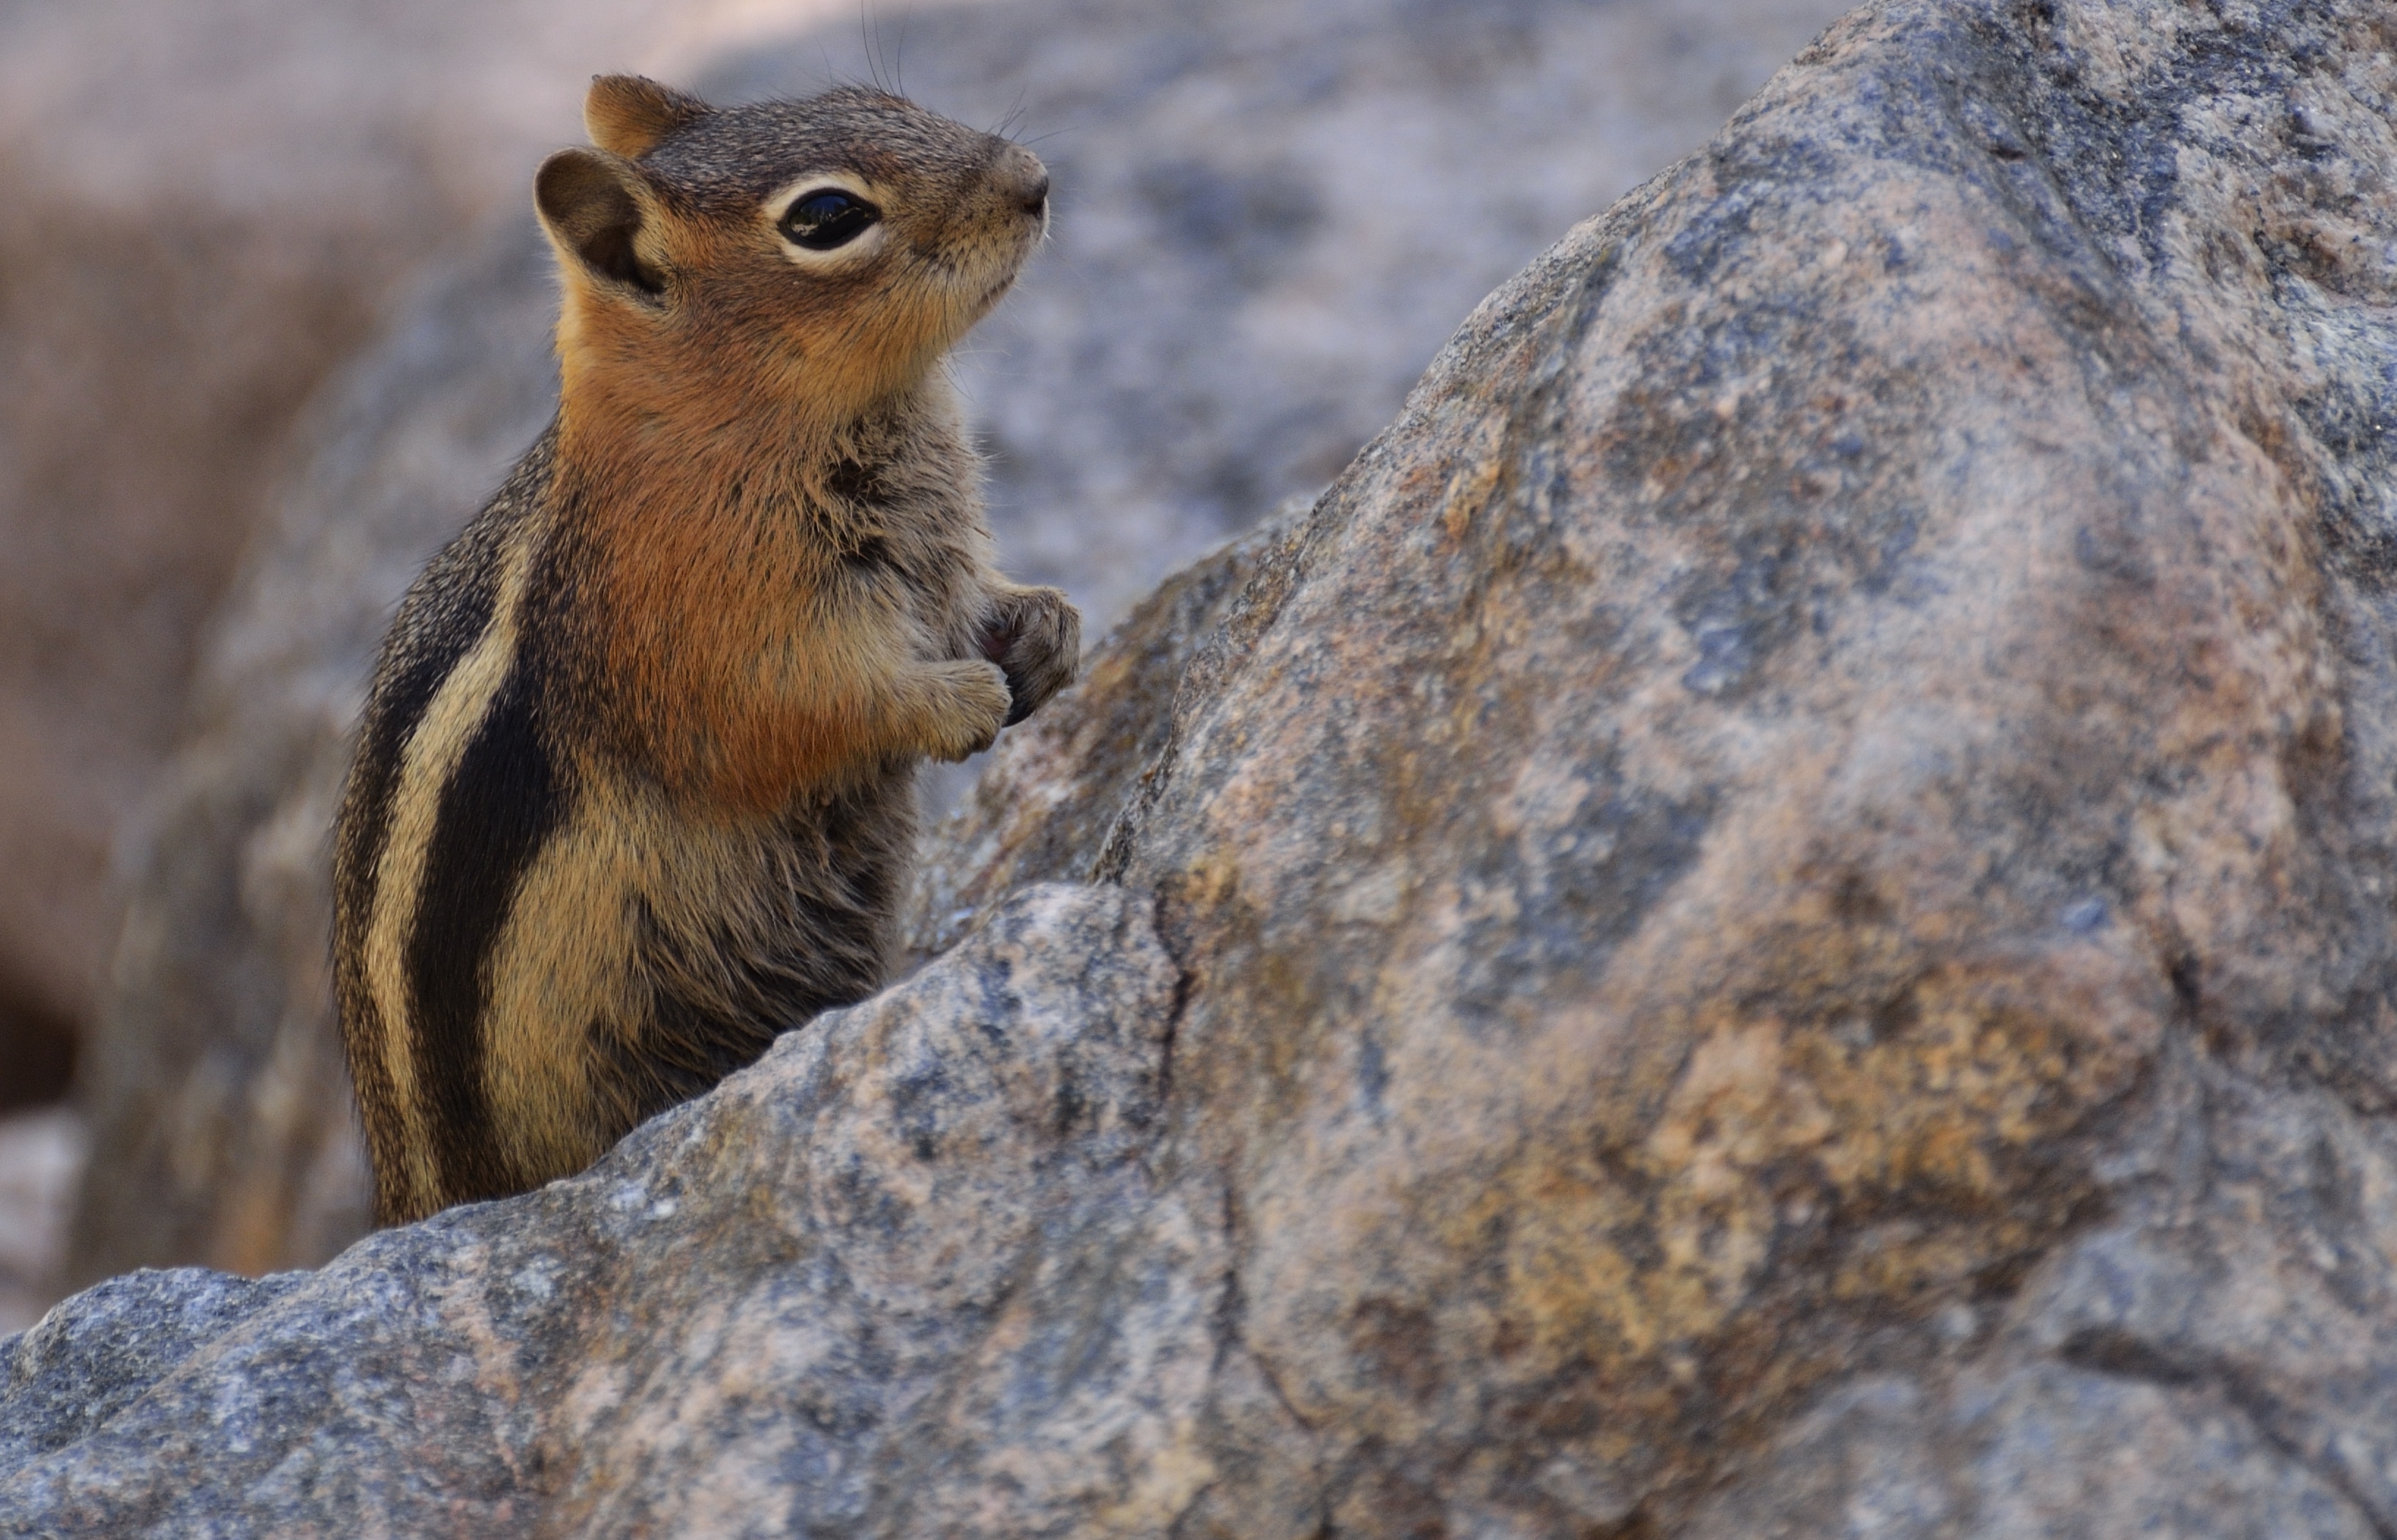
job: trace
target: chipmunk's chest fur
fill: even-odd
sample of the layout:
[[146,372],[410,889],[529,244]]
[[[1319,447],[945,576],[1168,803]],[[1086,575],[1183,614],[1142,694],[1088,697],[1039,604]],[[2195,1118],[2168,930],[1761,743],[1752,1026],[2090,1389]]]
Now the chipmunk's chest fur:
[[891,914],[913,841],[913,756],[877,752],[843,720],[842,667],[865,676],[914,661],[974,655],[987,547],[962,447],[921,421],[869,425],[796,474],[660,475],[636,462],[570,461],[557,428],[533,447],[491,505],[435,561],[404,601],[371,690],[337,841],[337,974],[351,1056],[373,1145],[382,1219],[409,1218],[466,1199],[514,1192],[585,1166],[636,1123],[757,1057],[777,1032],[878,987]]

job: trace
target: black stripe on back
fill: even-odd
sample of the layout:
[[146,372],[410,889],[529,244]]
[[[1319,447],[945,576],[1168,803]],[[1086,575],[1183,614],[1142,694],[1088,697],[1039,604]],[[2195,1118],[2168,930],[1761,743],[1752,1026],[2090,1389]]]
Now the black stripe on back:
[[361,937],[370,919],[376,872],[388,839],[391,803],[406,746],[443,683],[489,626],[495,607],[497,574],[492,562],[458,574],[455,596],[433,616],[405,615],[387,646],[367,705],[341,816],[342,886],[339,898],[347,927],[355,927]]
[[483,1089],[483,1014],[489,990],[491,956],[522,876],[562,819],[565,790],[536,723],[533,683],[520,661],[506,676],[442,795],[431,837],[406,958],[419,1083],[430,1088],[431,1133],[444,1197],[452,1202],[513,1191],[516,1185],[493,1140]]
[[408,593],[381,653],[338,818],[335,845],[335,986],[341,1028],[376,1175],[378,1223],[398,1218],[409,1207],[407,1135],[386,1055],[385,1029],[367,976],[365,958],[395,793],[407,746],[447,678],[489,626],[496,608],[498,563],[491,519],[479,519],[441,553]]

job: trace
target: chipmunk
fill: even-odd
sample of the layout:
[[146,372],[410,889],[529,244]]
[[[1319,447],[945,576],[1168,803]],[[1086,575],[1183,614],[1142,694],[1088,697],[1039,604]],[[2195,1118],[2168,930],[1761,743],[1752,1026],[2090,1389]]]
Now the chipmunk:
[[1039,706],[1076,672],[1080,618],[1063,594],[1000,577],[943,355],[1004,295],[1047,228],[1049,176],[1030,151],[866,87],[723,110],[637,76],[599,76],[584,106],[592,148],[556,152],[536,172],[534,201],[562,272],[559,410],[488,505],[429,565],[404,597],[377,664],[336,829],[336,984],[340,1018],[371,1153],[379,1224],[407,1223],[455,1203],[518,1193],[587,1167],[636,1124],[757,1058],[777,1034],[878,988],[915,835],[914,772],[920,758],[964,759]]

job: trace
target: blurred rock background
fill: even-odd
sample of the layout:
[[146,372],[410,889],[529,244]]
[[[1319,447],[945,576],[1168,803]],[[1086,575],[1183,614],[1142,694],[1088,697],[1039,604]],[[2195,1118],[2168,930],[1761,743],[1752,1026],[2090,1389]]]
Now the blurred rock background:
[[[956,116],[1011,124],[1051,163],[1058,188],[1055,241],[959,363],[987,447],[1001,548],[1021,575],[1071,588],[1097,630],[1162,573],[1329,478],[1393,413],[1408,384],[1474,302],[1570,226],[1698,142],[1836,13],[1828,0],[1000,0],[906,12],[792,0],[491,0],[474,6],[0,2],[0,1100],[39,1109],[65,1088],[69,1042],[80,1041],[76,1118],[34,1111],[20,1165],[47,1197],[17,1206],[73,1246],[58,1267],[39,1235],[0,1258],[24,1276],[23,1299],[139,1265],[196,1260],[249,1271],[322,1261],[362,1225],[355,1137],[325,999],[326,823],[369,649],[412,570],[470,512],[547,413],[549,276],[520,194],[541,152],[580,137],[576,105],[594,69],[643,68],[742,98],[877,73]],[[70,1226],[59,1192],[88,1143]]]

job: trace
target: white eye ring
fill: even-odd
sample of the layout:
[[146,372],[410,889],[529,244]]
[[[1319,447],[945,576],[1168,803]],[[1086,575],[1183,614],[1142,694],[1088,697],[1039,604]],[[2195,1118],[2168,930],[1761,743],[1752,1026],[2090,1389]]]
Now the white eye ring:
[[[877,251],[885,239],[883,203],[862,180],[843,172],[813,173],[789,182],[764,202],[761,210],[771,225],[785,259],[802,267],[820,269],[849,266]],[[864,211],[863,229],[830,247],[806,245],[795,237],[786,221],[793,209],[827,194],[839,194]]]

